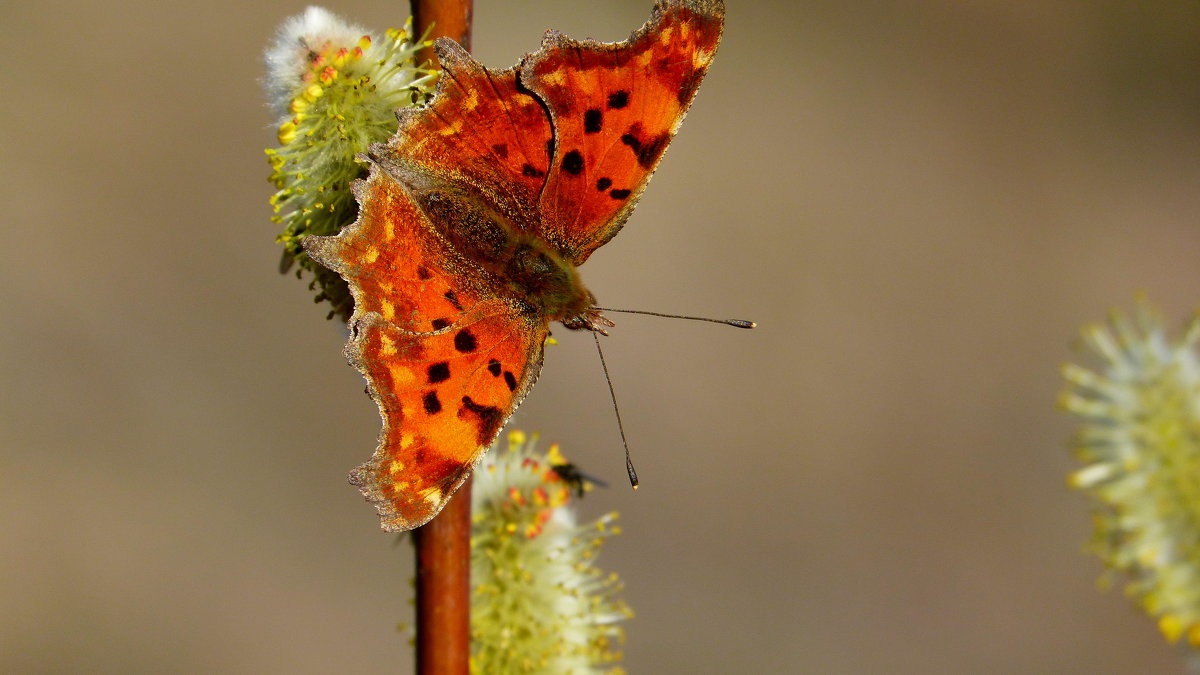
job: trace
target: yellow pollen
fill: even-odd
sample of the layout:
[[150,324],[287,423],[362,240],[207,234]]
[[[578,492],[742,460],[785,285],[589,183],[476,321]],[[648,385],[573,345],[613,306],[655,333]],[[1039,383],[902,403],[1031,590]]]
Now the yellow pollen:
[[278,140],[281,145],[286,145],[294,140],[295,140],[297,131],[296,124],[292,122],[286,122],[279,127],[277,135]]
[[1169,614],[1165,614],[1159,620],[1158,625],[1160,630],[1169,643],[1176,643],[1184,631],[1184,626],[1182,620],[1177,615]]

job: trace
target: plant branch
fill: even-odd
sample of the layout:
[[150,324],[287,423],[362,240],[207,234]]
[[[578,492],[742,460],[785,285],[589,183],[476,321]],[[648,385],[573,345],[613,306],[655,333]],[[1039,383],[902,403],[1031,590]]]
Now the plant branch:
[[[473,0],[411,0],[414,30],[415,36],[422,37],[429,30],[428,39],[439,37],[448,37],[460,43],[467,51],[471,51],[471,27],[473,11]],[[438,64],[432,48],[426,48],[419,53],[418,62],[428,60],[436,68]]]
[[[470,641],[470,576],[471,482],[468,478],[434,520],[413,532],[416,549],[416,615],[417,629],[416,662],[418,675],[466,675],[469,671]],[[414,34],[432,39],[443,36],[454,39],[470,51],[472,0],[411,0]],[[417,61],[428,60],[434,67],[438,65],[432,48],[424,48]]]
[[416,656],[417,672],[421,675],[467,675],[470,650],[470,577],[471,482],[469,478],[446,505],[439,515],[413,532],[416,548]]

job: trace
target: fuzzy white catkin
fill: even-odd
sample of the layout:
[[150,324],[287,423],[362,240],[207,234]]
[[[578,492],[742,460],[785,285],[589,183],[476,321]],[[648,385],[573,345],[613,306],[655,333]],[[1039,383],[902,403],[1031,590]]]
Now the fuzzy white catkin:
[[[267,73],[264,85],[272,111],[280,117],[290,117],[288,106],[304,85],[302,78],[307,71],[310,51],[319,50],[322,45],[330,43],[354,46],[362,36],[370,34],[365,28],[348,22],[326,9],[316,6],[309,6],[303,13],[289,18],[278,27],[274,41],[268,47],[264,55]],[[372,39],[372,47],[378,42]]]

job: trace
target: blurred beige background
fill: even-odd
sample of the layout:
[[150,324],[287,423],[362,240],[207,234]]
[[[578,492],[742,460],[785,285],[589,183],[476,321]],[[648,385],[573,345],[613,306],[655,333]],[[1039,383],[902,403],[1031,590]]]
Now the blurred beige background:
[[[633,221],[582,270],[589,286],[609,305],[757,319],[758,332],[626,316],[605,345],[644,487],[635,495],[624,488],[620,444],[594,350],[587,335],[564,335],[514,424],[560,442],[571,459],[616,485],[583,503],[586,517],[617,508],[626,532],[606,546],[600,565],[621,574],[637,618],[628,624],[627,666],[632,673],[1182,672],[1182,658],[1118,592],[1097,593],[1098,561],[1080,552],[1090,530],[1085,499],[1064,488],[1071,422],[1054,411],[1061,364],[1079,327],[1146,290],[1177,325],[1200,300],[1200,6],[1192,0],[1153,2],[730,2],[724,47]],[[0,27],[2,47],[0,337],[0,672],[410,672],[410,647],[394,626],[409,619],[410,549],[385,533],[344,475],[371,454],[379,421],[358,376],[339,355],[343,335],[295,278],[277,274],[263,149],[274,137],[259,85],[261,51],[279,20],[304,8],[302,2],[90,3],[52,0],[9,4]],[[617,41],[646,19],[651,1],[477,2],[476,54],[501,68],[536,47],[544,28]],[[403,22],[406,3],[344,0],[331,8],[375,29]]]

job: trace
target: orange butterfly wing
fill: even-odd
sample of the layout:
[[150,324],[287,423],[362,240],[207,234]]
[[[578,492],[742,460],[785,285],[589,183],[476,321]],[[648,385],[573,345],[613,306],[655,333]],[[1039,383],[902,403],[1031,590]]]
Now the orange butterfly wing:
[[553,146],[550,123],[542,104],[518,87],[516,66],[502,71],[490,71],[477,62],[456,42],[442,37],[436,41],[437,54],[443,68],[434,97],[427,107],[398,110],[399,125],[397,133],[385,144],[372,147],[370,155],[388,171],[410,184],[452,186],[486,203],[518,230],[534,231],[538,222],[538,201],[549,166],[550,153]]
[[312,258],[345,276],[356,299],[346,356],[368,381],[368,392],[379,406],[384,423],[375,455],[351,474],[351,480],[377,508],[385,531],[409,530],[431,520],[466,478],[473,465],[532,386],[540,370],[548,324],[516,312],[508,303],[487,293],[484,272],[450,248],[402,185],[375,167],[367,180],[355,183],[355,192],[363,206],[358,221],[336,237],[309,237],[304,244]]
[[552,120],[556,153],[539,200],[542,234],[578,266],[621,229],[679,126],[716,51],[722,31],[724,8],[719,0],[659,0],[649,21],[626,41],[614,44],[573,40],[555,32],[548,33],[540,50],[523,60],[519,82],[547,105]]

